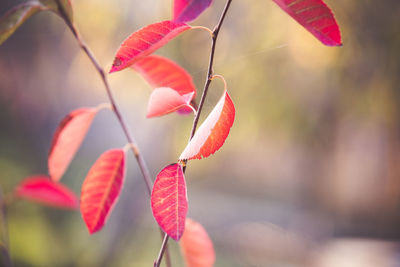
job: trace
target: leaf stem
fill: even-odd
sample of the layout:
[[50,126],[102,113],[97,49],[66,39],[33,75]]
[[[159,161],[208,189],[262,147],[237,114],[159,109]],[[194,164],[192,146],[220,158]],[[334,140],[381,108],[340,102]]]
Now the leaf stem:
[[[100,76],[103,82],[112,110],[116,116],[126,137],[126,138],[139,166],[141,172],[145,182],[148,193],[151,195],[153,185],[153,181],[146,163],[138,147],[136,142],[127,125],[124,118],[121,113],[119,108],[117,105],[110,86],[105,72],[98,62],[96,58],[79,34],[78,30],[73,23],[69,18],[67,14],[59,0],[56,0],[59,10],[61,16],[72,33],[77,41],[80,47],[88,57],[96,69]],[[167,267],[171,266],[168,250],[165,243],[166,259],[166,263]],[[160,228],[161,236],[163,238],[163,233]]]
[[[212,32],[212,41],[210,54],[209,61],[207,76],[202,94],[197,112],[195,117],[193,123],[189,140],[190,141],[193,137],[196,131],[202,109],[203,109],[204,104],[208,91],[210,85],[213,78],[213,66],[216,47],[217,40],[219,32],[224,21],[228,10],[233,0],[227,0],[224,8],[219,20],[217,24],[214,28]],[[159,267],[165,249],[164,248],[167,244],[168,240],[168,236],[164,238],[163,243],[160,250],[159,256],[155,263],[154,262],[154,267]],[[186,170],[187,164],[187,160],[182,162],[183,172],[187,171]]]
[[212,76],[212,80],[215,78],[219,78],[224,84],[224,90],[227,91],[227,83],[223,76],[221,75],[216,75],[218,74]]
[[102,103],[95,107],[96,111],[99,111],[104,109],[108,109],[113,110],[113,109],[110,103]]
[[207,31],[210,35],[212,37],[213,35],[213,31],[207,27],[201,26],[193,26],[191,27],[192,31],[194,29],[199,29]]

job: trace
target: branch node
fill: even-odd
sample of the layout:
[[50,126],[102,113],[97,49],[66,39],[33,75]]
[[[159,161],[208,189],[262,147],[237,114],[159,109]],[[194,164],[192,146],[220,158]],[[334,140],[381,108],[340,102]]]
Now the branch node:
[[136,158],[137,157],[140,155],[140,152],[136,144],[132,143],[128,143],[124,146],[123,150],[126,152],[130,149],[132,150]]

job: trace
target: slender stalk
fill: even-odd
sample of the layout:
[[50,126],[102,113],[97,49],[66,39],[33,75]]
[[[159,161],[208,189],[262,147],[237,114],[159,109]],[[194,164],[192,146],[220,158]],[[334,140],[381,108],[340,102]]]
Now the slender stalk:
[[[196,131],[202,109],[203,109],[204,104],[208,91],[208,90],[213,78],[213,66],[216,47],[217,40],[219,32],[224,21],[228,10],[233,0],[227,0],[226,4],[220,17],[219,21],[215,27],[212,32],[212,41],[210,54],[209,61],[207,76],[202,94],[196,116],[195,117],[193,123],[189,140],[190,141],[193,137]],[[154,264],[154,267],[158,267],[161,263],[163,254],[168,241],[168,236],[163,241],[158,258]],[[183,163],[183,172],[187,171],[186,170],[187,164],[187,160],[186,159]]]
[[0,262],[1,266],[10,267],[14,266],[13,265],[10,257],[9,250],[9,239],[8,232],[7,211],[6,200],[4,197],[2,191],[0,187],[0,208],[1,210],[0,215],[0,219],[2,236],[2,240],[0,240]]
[[165,234],[161,247],[158,257],[154,263],[154,267],[159,267],[161,263],[163,256],[164,253],[167,247],[168,239],[169,241],[169,236],[166,234]]
[[197,113],[194,119],[190,137],[189,141],[192,139],[196,131],[201,112],[208,92],[209,87],[211,83],[213,76],[213,66],[217,40],[220,29],[223,23],[226,16],[228,10],[231,4],[232,0],[228,0],[225,6],[219,21],[213,30],[212,38],[212,42],[210,55],[208,69],[207,77],[205,83],[202,95],[200,101]]
[[[142,155],[132,134],[131,134],[126,122],[120,111],[119,107],[117,105],[110,86],[105,72],[98,62],[96,58],[89,48],[83,40],[80,35],[77,29],[67,15],[63,7],[58,0],[57,3],[60,14],[71,31],[78,43],[80,47],[85,53],[88,57],[96,69],[100,76],[103,82],[110,103],[113,111],[117,118],[129,144],[130,148],[134,155],[138,164],[146,185],[147,190],[150,196],[151,194],[153,185],[153,181],[146,163]],[[167,244],[164,244],[164,251],[166,251],[166,263],[167,267],[171,267],[170,259],[168,251]],[[160,228],[161,238],[164,239],[166,235],[163,235],[163,232]]]
[[92,63],[95,67],[101,78],[105,87],[112,109],[116,116],[120,124],[132,151],[138,163],[140,169],[144,178],[148,192],[151,194],[153,183],[149,170],[145,161],[140,151],[132,134],[131,134],[123,116],[122,115],[118,106],[117,105],[111,89],[106,75],[102,67],[100,66],[95,57],[89,48],[82,39],[79,34],[75,26],[66,19],[67,24],[77,41],[79,45],[89,58]]

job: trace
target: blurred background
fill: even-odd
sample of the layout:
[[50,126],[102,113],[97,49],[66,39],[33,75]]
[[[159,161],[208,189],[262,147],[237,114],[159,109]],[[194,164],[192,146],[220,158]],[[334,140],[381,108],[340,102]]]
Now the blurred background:
[[[334,12],[342,31],[344,46],[340,48],[325,47],[271,1],[256,0],[252,1],[234,1],[221,31],[216,50],[215,72],[224,76],[237,111],[235,123],[223,148],[208,159],[191,161],[186,174],[189,202],[189,217],[198,221],[205,227],[214,243],[217,257],[215,266],[334,267],[389,267],[400,266],[400,43],[400,5],[397,0],[371,1],[325,0]],[[41,12],[30,19],[0,47],[0,184],[4,193],[10,192],[24,178],[33,174],[47,173],[47,156],[52,136],[60,120],[73,109],[85,106],[94,106],[107,101],[105,91],[96,71],[82,52],[60,18],[49,12]],[[130,153],[126,182],[119,200],[104,229],[91,237],[78,212],[57,210],[22,201],[10,206],[8,217],[11,255],[16,266],[80,266],[84,267],[129,266],[151,266],[159,250],[160,239],[156,224],[152,216],[147,192],[136,162]],[[193,117],[174,114],[154,119],[145,119],[147,103],[151,89],[139,75],[129,69],[110,75],[109,79],[118,102],[154,176],[166,165],[176,161],[188,139]],[[76,23],[83,37],[106,70],[110,68],[115,52],[124,39],[139,28],[171,17],[171,1],[83,0],[73,1]],[[101,153],[110,148],[125,146],[126,140],[113,114],[104,110],[97,115],[85,141],[62,181],[79,195],[81,185],[90,167]],[[209,36],[205,31],[193,30],[182,34],[156,53],[177,61],[192,74],[200,95],[206,74],[210,44]],[[213,27],[217,22],[225,1],[215,0],[213,5],[192,24]],[[223,84],[217,80],[212,85],[203,118],[213,107],[223,92]],[[183,266],[178,245],[170,241],[173,266]],[[21,1],[1,0],[0,14]]]

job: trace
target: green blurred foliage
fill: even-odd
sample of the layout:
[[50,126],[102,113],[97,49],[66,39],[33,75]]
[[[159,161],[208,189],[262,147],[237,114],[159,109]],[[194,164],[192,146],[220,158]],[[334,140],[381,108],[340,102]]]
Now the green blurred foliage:
[[[396,0],[383,1],[378,5],[372,1],[326,1],[334,11],[342,31],[344,46],[340,48],[324,47],[272,2],[273,1],[234,1],[220,34],[216,51],[215,72],[224,76],[237,110],[237,116],[231,133],[222,149],[210,158],[189,163],[187,176],[190,216],[203,224],[214,242],[217,254],[217,266],[346,266],[395,266],[397,251],[392,240],[399,240],[400,170],[400,107],[399,103],[400,43],[400,6]],[[90,62],[80,50],[61,19],[48,12],[35,15],[0,47],[0,183],[4,192],[11,192],[18,182],[29,175],[47,172],[46,159],[52,135],[58,123],[70,110],[83,106],[94,106],[107,100],[101,81]],[[128,164],[128,176],[120,199],[106,226],[100,233],[90,237],[78,212],[60,211],[24,202],[13,204],[9,209],[8,217],[11,253],[16,266],[150,266],[157,254],[160,243],[158,231],[150,210],[149,200],[136,162],[130,157]],[[126,70],[108,77],[119,102],[154,176],[165,165],[175,161],[187,142],[193,117],[173,114],[163,118],[145,119],[146,106],[150,91],[148,85],[134,71]],[[171,1],[86,0],[73,2],[76,23],[82,35],[106,69],[110,67],[115,51],[126,36],[145,25],[170,18]],[[112,114],[103,110],[96,118],[87,138],[62,181],[79,194],[81,184],[88,170],[100,153],[109,148],[123,146],[126,142],[119,126]],[[182,35],[157,52],[175,60],[192,74],[199,92],[203,86],[208,62],[209,38],[205,31],[192,31]],[[212,7],[192,24],[214,27],[225,1],[216,0]],[[212,86],[204,114],[210,111],[222,93],[223,85],[217,81]],[[171,250],[174,266],[183,266],[178,246],[171,242]],[[1,15],[17,2],[7,0],[0,3]],[[347,257],[343,251],[350,251],[361,257]],[[366,255],[374,260],[363,260]]]

